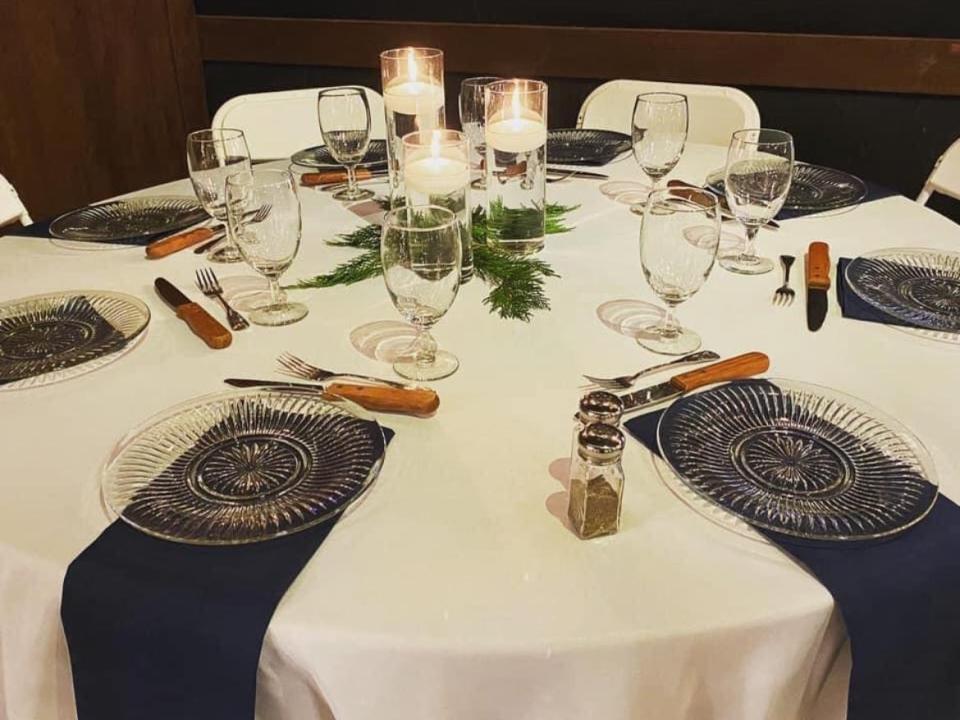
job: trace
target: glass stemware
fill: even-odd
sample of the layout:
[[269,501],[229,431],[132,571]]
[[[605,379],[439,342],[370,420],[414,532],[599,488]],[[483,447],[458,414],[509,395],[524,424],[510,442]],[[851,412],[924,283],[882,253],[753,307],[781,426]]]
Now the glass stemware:
[[[632,120],[632,142],[634,157],[643,172],[650,178],[652,185],[650,192],[657,191],[660,180],[674,169],[682,154],[687,137],[688,127],[688,105],[686,96],[678,93],[654,92],[637,95]],[[635,209],[642,212],[642,205]]]
[[418,334],[411,347],[412,354],[394,363],[394,370],[403,377],[419,381],[440,379],[452,374],[459,366],[459,360],[449,352],[440,351],[429,331],[450,308],[459,290],[462,247],[458,220],[450,210],[434,205],[413,205],[395,209],[386,214],[382,230],[381,255],[385,285],[393,303],[403,318],[415,326]]
[[789,192],[794,166],[794,148],[792,136],[784,131],[768,129],[743,129],[734,133],[729,146],[724,181],[724,191],[730,211],[745,226],[745,242],[740,250],[720,257],[720,265],[730,271],[743,274],[761,274],[771,271],[775,265],[771,259],[757,256],[754,242],[759,228],[775,217],[782,207]]
[[717,198],[710,192],[685,188],[680,192],[671,189],[652,191],[643,214],[640,236],[640,258],[644,276],[653,290],[668,306],[659,324],[646,328],[637,339],[638,343],[654,352],[672,355],[686,354],[700,348],[701,342],[698,334],[677,324],[673,308],[697,292],[706,280],[715,262],[720,234],[720,218]]
[[[251,167],[250,154],[243,131],[236,129],[216,128],[194,131],[187,136],[186,149],[188,170],[195,193],[204,210],[213,218],[227,225],[227,211],[225,193],[226,178],[241,171],[249,171]],[[225,239],[208,253],[207,260],[228,263],[241,261],[242,257],[228,228]]]
[[480,177],[473,183],[473,188],[482,189],[486,188],[485,173],[481,170],[486,151],[485,136],[485,97],[484,88],[488,85],[502,79],[494,76],[481,76],[468,78],[462,81],[459,96],[459,109],[461,126],[470,143],[472,155],[480,158],[479,162],[481,169]]
[[249,312],[249,319],[256,324],[271,326],[286,325],[300,320],[308,314],[308,308],[300,303],[287,302],[279,284],[279,278],[291,265],[298,251],[301,237],[301,209],[295,181],[288,170],[256,169],[233,175],[227,179],[226,190],[229,226],[243,257],[252,268],[268,279],[270,286],[270,302]]
[[371,190],[358,188],[355,173],[357,164],[362,161],[369,145],[371,121],[368,101],[364,89],[355,87],[340,87],[321,90],[318,95],[318,119],[323,140],[334,160],[345,166],[347,173],[347,187],[335,192],[332,197],[337,200],[354,201],[366,199],[375,195]]

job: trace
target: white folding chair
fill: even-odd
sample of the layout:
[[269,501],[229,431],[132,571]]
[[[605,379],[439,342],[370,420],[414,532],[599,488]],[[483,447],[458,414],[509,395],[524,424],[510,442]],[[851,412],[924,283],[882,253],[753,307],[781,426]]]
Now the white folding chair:
[[24,226],[32,223],[32,220],[19,196],[12,184],[0,174],[0,227],[19,221]]
[[630,134],[632,127],[632,114],[637,94],[652,92],[672,92],[684,94],[688,99],[689,123],[688,142],[728,146],[733,132],[740,129],[761,127],[758,108],[751,98],[742,91],[730,87],[620,79],[604,83],[591,92],[581,106],[577,122],[577,127],[613,130]]
[[916,200],[919,204],[926,204],[933,192],[938,192],[956,199],[960,199],[960,139],[958,139],[942,154],[935,164],[933,169]]
[[[229,100],[218,109],[212,121],[212,128],[236,128],[244,131],[252,159],[268,159],[289,157],[294,153],[305,148],[323,144],[318,122],[317,107],[317,95],[322,88],[259,93],[238,96]],[[371,88],[363,88],[367,96],[371,114],[371,138],[386,138],[384,109],[382,96]]]

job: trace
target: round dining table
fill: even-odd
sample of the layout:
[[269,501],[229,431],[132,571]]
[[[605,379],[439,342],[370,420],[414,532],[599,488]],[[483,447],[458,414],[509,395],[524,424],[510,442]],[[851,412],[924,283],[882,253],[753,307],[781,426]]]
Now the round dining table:
[[[644,279],[637,250],[641,218],[603,192],[604,180],[573,178],[547,185],[548,200],[573,206],[569,232],[550,235],[540,256],[559,273],[545,283],[550,306],[527,322],[501,319],[482,302],[489,289],[479,277],[465,285],[433,335],[462,362],[455,375],[431,384],[440,395],[440,410],[430,419],[380,414],[380,423],[396,431],[381,472],[363,500],[350,509],[290,587],[272,618],[261,653],[257,691],[259,720],[580,719],[796,720],[844,718],[851,660],[842,618],[827,590],[799,564],[760,536],[719,522],[681,496],[644,445],[627,438],[622,526],[615,536],[580,541],[565,520],[571,431],[584,373],[602,376],[632,372],[666,359],[639,347],[623,317],[660,303]],[[333,288],[289,291],[310,308],[304,321],[280,328],[255,326],[235,333],[232,347],[212,351],[153,292],[154,278],[164,276],[222,320],[221,308],[197,290],[193,273],[206,262],[191,251],[147,261],[142,247],[82,249],[11,232],[0,240],[0,301],[69,288],[122,291],[144,300],[153,317],[139,345],[112,364],[60,383],[0,392],[3,500],[0,504],[0,717],[16,720],[65,720],[75,716],[68,654],[59,615],[62,579],[69,563],[114,519],[101,501],[100,482],[105,463],[132,427],[184,400],[225,390],[227,377],[278,378],[276,357],[286,350],[325,368],[392,376],[371,328],[394,328],[400,319],[380,278]],[[802,258],[810,241],[827,241],[833,260],[889,247],[960,248],[960,226],[903,196],[890,196],[841,211],[784,220],[779,230],[761,230],[757,249],[768,256],[793,254],[796,301],[785,307],[772,302],[783,275],[737,276],[716,266],[700,291],[678,308],[678,317],[723,357],[757,350],[770,356],[769,376],[828,386],[861,399],[903,422],[930,450],[944,494],[960,498],[958,377],[960,345],[885,325],[843,318],[832,290],[823,329],[811,333],[806,326]],[[286,282],[328,271],[357,253],[325,242],[365,221],[322,190],[300,188],[304,237]],[[725,148],[690,144],[671,177],[698,183],[724,162]],[[256,274],[244,264],[214,266],[226,288],[240,286]],[[628,159],[599,168],[614,180],[640,182],[638,168]],[[148,189],[143,194],[193,194],[187,180]],[[734,242],[743,230],[724,222],[724,243]],[[669,372],[639,381],[662,382]]]

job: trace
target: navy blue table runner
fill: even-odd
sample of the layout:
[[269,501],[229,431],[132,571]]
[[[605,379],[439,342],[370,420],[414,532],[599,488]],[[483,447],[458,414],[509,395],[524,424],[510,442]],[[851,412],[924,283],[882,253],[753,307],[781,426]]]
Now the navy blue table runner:
[[[929,515],[914,527],[890,539],[867,542],[815,542],[796,539],[758,528],[756,529],[808,569],[832,594],[843,616],[851,646],[853,664],[848,701],[848,720],[953,720],[960,717],[960,507],[941,494]],[[628,420],[624,428],[651,451],[658,454],[657,429],[662,410]]]

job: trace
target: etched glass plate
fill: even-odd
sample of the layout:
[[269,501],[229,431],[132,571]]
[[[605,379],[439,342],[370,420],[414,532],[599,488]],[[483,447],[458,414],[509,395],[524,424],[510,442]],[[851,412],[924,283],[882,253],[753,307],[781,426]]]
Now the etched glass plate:
[[90,290],[77,290],[32,296],[0,304],[0,390],[11,390],[50,384],[89,372],[113,361],[132,348],[149,323],[150,313],[146,305],[136,298],[122,293]]
[[605,165],[620,155],[630,151],[632,147],[630,135],[606,130],[573,128],[575,129],[553,129],[548,132],[547,143],[547,159],[550,164],[573,165]]
[[[291,161],[297,165],[328,170],[344,167],[334,159],[325,146],[315,146],[297,152],[291,157]],[[367,151],[362,161],[356,166],[372,170],[385,168],[387,163],[386,140],[370,140]]]
[[796,537],[823,540],[859,540],[895,534],[921,520],[930,510],[937,496],[937,481],[931,457],[921,443],[903,425],[857,399],[829,389],[788,380],[772,379],[734,382],[708,389],[675,402],[663,415],[657,431],[662,457],[691,489],[753,525]]
[[172,233],[204,221],[209,217],[195,198],[182,196],[153,196],[149,197],[135,197],[111,201],[74,210],[58,217],[50,224],[50,236],[65,240],[91,242],[107,242],[143,238],[166,232]]
[[866,302],[889,315],[917,327],[942,333],[960,333],[960,252],[934,249],[895,248],[875,251],[854,259],[846,266],[845,279],[851,289]]
[[[784,209],[814,212],[833,210],[854,205],[862,201],[867,195],[867,185],[859,178],[847,172],[821,166],[797,162],[795,168],[788,195],[783,205]],[[705,185],[714,192],[722,196],[724,192],[724,171],[721,169],[710,174]]]
[[385,443],[381,427],[353,404],[325,400],[319,393],[310,391],[242,390],[215,394],[191,400],[155,417],[130,433],[119,445],[104,469],[102,484],[105,501],[122,519],[150,535],[190,544],[221,545],[262,541],[304,530],[348,508],[374,480],[384,459]]

